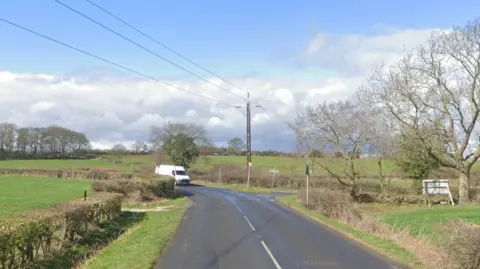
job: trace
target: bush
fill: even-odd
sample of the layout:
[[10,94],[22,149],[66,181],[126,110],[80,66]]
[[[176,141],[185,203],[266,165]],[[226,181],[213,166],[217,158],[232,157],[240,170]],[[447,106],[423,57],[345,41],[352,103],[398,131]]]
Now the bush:
[[480,226],[463,221],[454,221],[446,224],[444,228],[447,235],[447,238],[444,245],[445,252],[447,253],[447,260],[450,264],[445,268],[458,269],[476,269],[480,268]]
[[95,180],[92,185],[92,189],[97,192],[110,192],[123,194],[127,198],[134,198],[138,195],[141,200],[154,200],[156,197],[169,198],[173,196],[175,192],[175,181],[172,177],[156,176],[152,174],[148,176],[148,179],[134,180]]
[[141,189],[141,180],[94,180],[92,184],[92,189],[97,192],[101,192],[118,193],[122,194],[126,196],[132,195],[132,194]]
[[19,268],[25,268],[34,263],[55,256],[61,255],[73,246],[89,232],[97,228],[101,223],[118,217],[121,211],[121,201],[120,196],[109,194],[99,194],[89,198],[87,201],[77,201],[67,203],[48,209],[37,210],[19,215],[12,218],[0,221],[0,264],[2,269]]
[[339,191],[323,189],[311,189],[309,192],[309,203],[310,204],[306,205],[306,190],[301,190],[298,194],[297,199],[307,208],[317,211],[332,219],[342,220],[346,222],[349,222],[354,219],[361,219],[361,215],[359,210],[349,194]]

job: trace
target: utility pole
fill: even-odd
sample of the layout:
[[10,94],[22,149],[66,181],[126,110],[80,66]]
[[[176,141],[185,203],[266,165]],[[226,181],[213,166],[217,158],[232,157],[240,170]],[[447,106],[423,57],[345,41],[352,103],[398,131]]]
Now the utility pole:
[[251,115],[250,98],[249,100],[250,95],[251,94],[247,93],[247,100],[246,109],[247,127],[247,151],[247,167],[251,162]]

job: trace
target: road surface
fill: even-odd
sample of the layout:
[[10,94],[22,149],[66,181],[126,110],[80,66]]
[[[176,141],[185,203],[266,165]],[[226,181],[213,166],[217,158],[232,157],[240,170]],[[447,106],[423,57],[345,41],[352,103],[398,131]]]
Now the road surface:
[[307,268],[326,269],[376,269],[401,268],[394,265],[385,258],[381,257],[338,234],[275,203],[272,195],[249,194],[222,189],[197,186],[179,187],[180,191],[190,196],[193,205],[187,210],[175,236],[161,259],[153,268],[174,269],[301,269]]

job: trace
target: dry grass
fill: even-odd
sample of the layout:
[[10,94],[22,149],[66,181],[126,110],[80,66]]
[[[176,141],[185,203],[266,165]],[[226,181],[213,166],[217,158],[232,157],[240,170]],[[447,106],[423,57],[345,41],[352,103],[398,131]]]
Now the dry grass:
[[463,221],[453,221],[446,224],[444,228],[447,237],[443,245],[443,249],[446,254],[446,268],[455,269],[480,269],[480,226]]
[[[414,254],[418,259],[422,261],[424,268],[458,268],[456,267],[446,267],[446,259],[447,253],[446,249],[435,244],[429,238],[419,235],[416,236],[412,235],[408,227],[399,227],[391,226],[383,222],[379,219],[367,214],[363,214],[358,204],[353,202],[350,196],[346,193],[334,190],[318,189],[312,189],[309,196],[309,205],[305,205],[306,198],[303,190],[297,194],[297,200],[308,209],[319,212],[328,217],[349,225],[358,230],[393,242],[402,248]],[[478,251],[480,251],[480,230],[477,230],[479,241],[469,242],[479,244]],[[460,268],[478,268],[476,267],[457,267]],[[472,255],[467,251],[465,255]],[[462,245],[458,247],[463,249]],[[458,229],[454,231],[458,233]],[[458,250],[453,251],[458,253]]]

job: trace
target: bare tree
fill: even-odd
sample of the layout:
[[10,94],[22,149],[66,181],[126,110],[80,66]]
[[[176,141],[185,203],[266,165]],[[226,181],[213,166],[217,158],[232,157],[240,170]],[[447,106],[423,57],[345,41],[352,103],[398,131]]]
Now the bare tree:
[[[476,20],[463,27],[455,27],[452,31],[433,33],[427,44],[412,52],[405,52],[397,64],[388,68],[383,66],[375,70],[368,81],[369,92],[373,102],[380,104],[404,127],[410,128],[421,142],[431,157],[435,159],[441,166],[455,169],[459,175],[459,203],[469,203],[469,182],[471,168],[480,157],[480,128],[478,123],[480,111],[480,20]],[[437,142],[441,142],[445,150],[439,150]],[[425,132],[419,130],[430,130]]]
[[356,184],[360,177],[355,164],[355,160],[359,154],[371,140],[369,129],[369,124],[364,121],[369,119],[368,112],[359,105],[349,101],[322,102],[315,107],[307,107],[305,113],[298,115],[291,127],[295,130],[297,137],[297,141],[311,149],[313,146],[322,148],[330,151],[335,150],[343,155],[345,170],[341,173],[334,171],[324,164],[319,162],[317,163],[334,178],[343,185],[349,187],[351,196],[356,198],[358,194],[357,186]]
[[139,141],[137,141],[133,143],[131,147],[132,147],[132,151],[135,153],[139,153],[143,148],[144,147],[144,143]]
[[369,123],[368,135],[371,139],[368,146],[376,161],[378,168],[378,174],[382,192],[387,193],[390,186],[390,178],[387,182],[384,172],[384,168],[387,160],[393,159],[397,150],[396,144],[398,136],[398,130],[391,116],[382,108],[372,104],[368,90],[360,87],[354,95],[353,97],[356,101],[369,116],[369,120],[365,121]]
[[111,150],[112,154],[116,157],[116,161],[117,163],[121,163],[121,160],[123,156],[127,154],[128,151],[126,147],[122,144],[117,144],[113,146]]

